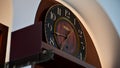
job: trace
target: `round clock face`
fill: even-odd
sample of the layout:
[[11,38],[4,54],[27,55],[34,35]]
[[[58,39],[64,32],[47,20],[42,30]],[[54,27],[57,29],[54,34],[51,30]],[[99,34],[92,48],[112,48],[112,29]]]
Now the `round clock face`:
[[81,28],[80,22],[81,23],[78,19],[69,9],[62,5],[58,4],[56,5],[55,5],[48,9],[47,13],[46,13],[44,26],[46,39],[48,44],[49,44],[65,52],[78,58],[82,60],[85,60],[86,50],[86,44],[84,34]]

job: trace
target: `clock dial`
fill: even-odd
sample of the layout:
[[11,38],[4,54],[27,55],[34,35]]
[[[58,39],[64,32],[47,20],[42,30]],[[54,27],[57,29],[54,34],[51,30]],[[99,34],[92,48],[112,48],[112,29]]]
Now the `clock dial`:
[[48,44],[49,44],[65,52],[78,58],[82,60],[85,60],[86,50],[86,44],[84,34],[84,32],[82,31],[80,23],[81,23],[78,19],[69,9],[64,6],[60,4],[56,4],[58,5],[54,5],[50,8],[48,10],[45,17],[45,21],[44,26],[46,39]]

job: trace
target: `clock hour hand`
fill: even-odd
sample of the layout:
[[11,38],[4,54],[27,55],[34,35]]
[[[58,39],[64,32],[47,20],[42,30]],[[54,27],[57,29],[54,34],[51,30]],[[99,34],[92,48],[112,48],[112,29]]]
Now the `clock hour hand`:
[[53,33],[56,34],[56,35],[64,37],[66,39],[68,37],[60,33],[56,32]]

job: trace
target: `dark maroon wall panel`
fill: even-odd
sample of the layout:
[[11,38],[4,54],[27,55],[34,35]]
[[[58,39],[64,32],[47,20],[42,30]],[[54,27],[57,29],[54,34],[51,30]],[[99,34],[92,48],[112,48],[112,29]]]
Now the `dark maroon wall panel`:
[[11,47],[10,57],[10,61],[14,61],[29,57],[33,55],[39,54],[40,52],[41,46],[42,32],[42,27],[41,23],[33,25],[32,25],[16,31],[12,32]]
[[7,41],[8,31],[8,27],[2,24],[0,24],[0,67],[3,67],[5,62],[6,53]]

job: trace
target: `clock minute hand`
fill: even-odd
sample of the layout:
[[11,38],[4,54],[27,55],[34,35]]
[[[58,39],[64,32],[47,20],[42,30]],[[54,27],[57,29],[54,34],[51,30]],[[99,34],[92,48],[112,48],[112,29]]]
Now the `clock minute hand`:
[[70,32],[70,30],[67,26],[63,26],[63,28],[69,32]]

